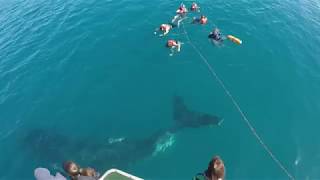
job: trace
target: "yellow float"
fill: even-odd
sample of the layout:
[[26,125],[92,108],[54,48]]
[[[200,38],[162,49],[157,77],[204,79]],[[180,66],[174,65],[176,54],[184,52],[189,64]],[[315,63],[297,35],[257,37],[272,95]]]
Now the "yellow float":
[[230,35],[228,35],[227,38],[231,41],[239,45],[242,44],[242,41],[238,38],[234,36]]

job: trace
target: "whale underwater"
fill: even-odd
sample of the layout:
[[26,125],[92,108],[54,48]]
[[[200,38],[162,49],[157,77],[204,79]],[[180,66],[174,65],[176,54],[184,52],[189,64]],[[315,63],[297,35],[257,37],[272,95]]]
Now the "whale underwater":
[[175,123],[173,126],[166,129],[162,129],[155,132],[149,136],[140,139],[128,138],[109,138],[108,141],[99,141],[94,139],[86,140],[73,138],[48,129],[34,129],[27,132],[25,137],[22,140],[22,147],[36,162],[50,166],[60,166],[62,162],[69,160],[73,160],[83,165],[86,165],[97,168],[99,170],[104,170],[112,168],[119,168],[125,170],[138,161],[154,155],[159,151],[163,151],[167,147],[171,146],[173,135],[187,128],[197,128],[220,125],[222,119],[217,116],[192,110],[185,103],[183,98],[175,95],[173,98],[173,119]]

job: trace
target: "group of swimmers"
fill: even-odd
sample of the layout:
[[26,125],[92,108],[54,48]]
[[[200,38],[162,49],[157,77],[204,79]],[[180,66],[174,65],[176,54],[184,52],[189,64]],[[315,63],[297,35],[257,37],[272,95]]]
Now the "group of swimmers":
[[72,180],[98,180],[100,174],[96,172],[93,168],[88,167],[86,168],[82,168],[74,162],[72,161],[67,161],[63,163],[63,168],[65,172],[60,172],[62,173],[57,172],[56,175],[51,175],[50,171],[48,169],[44,168],[39,168],[35,169],[34,174],[36,180],[67,180],[66,176],[67,177],[68,177]]
[[[165,24],[161,24],[159,28],[157,30],[161,32],[162,33],[158,36],[163,36],[167,35],[170,31],[171,30],[176,27],[179,27],[181,22],[186,19],[187,19],[187,16],[188,10],[184,4],[182,3],[176,11],[176,15],[172,19],[171,23]],[[231,35],[226,36],[222,36],[219,29],[215,28],[209,33],[208,38],[212,40],[214,44],[218,44],[222,43],[225,39],[228,39],[237,44],[242,44],[241,40]],[[166,44],[167,47],[171,49],[171,54],[169,55],[173,55],[174,51],[175,50],[180,53],[182,42],[173,39],[169,39]],[[198,18],[193,18],[191,23],[195,23],[203,25],[207,24],[208,20],[207,16],[202,15]],[[200,7],[197,3],[193,2],[191,5],[190,10],[192,12],[200,12]]]

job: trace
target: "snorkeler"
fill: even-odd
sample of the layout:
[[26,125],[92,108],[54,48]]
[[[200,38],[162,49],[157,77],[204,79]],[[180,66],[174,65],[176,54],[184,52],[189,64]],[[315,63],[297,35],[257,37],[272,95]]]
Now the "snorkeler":
[[200,12],[200,8],[194,1],[191,6],[190,10],[194,12]]
[[176,13],[181,15],[182,14],[186,14],[188,11],[184,4],[182,3],[177,10]]
[[177,50],[175,51],[180,52],[182,43],[178,41],[170,39],[171,40],[168,40],[166,45],[169,49],[170,47],[171,53],[168,55],[172,56],[174,54],[174,50]]
[[211,31],[208,37],[209,38],[214,40],[218,42],[222,42],[223,40],[222,36],[219,29],[215,28],[212,32]]
[[200,18],[195,18],[193,19],[193,23],[198,23],[203,25],[207,23],[208,19],[206,16],[202,15],[201,14]]
[[219,30],[220,29],[215,28],[209,35],[208,38],[212,39],[212,41],[215,45],[219,45],[226,39],[228,39],[234,43],[238,45],[241,45],[242,44],[242,40],[232,35],[222,36]]
[[171,22],[173,24],[179,27],[182,20],[186,19],[186,14],[188,11],[184,4],[181,4],[177,11],[176,10],[177,15],[174,16]]
[[[159,28],[155,30],[161,31],[163,33],[158,36],[164,36],[169,33],[169,32],[173,27],[173,25],[169,24],[161,24]],[[156,31],[153,33],[155,34],[158,32]]]

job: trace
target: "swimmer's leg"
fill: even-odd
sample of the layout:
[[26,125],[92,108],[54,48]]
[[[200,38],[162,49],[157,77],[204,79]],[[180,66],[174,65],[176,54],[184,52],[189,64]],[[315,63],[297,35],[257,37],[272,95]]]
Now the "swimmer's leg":
[[170,48],[170,52],[169,56],[173,56],[174,52],[174,49],[172,48]]
[[183,19],[180,19],[179,21],[178,19],[177,26],[180,27],[180,23],[181,23]]
[[194,22],[196,18],[197,17],[190,18],[192,17],[185,17],[180,20],[183,21],[183,23],[187,24],[194,23]]
[[177,25],[178,23],[178,27],[179,27],[181,22],[186,19],[188,18],[186,17],[179,19]]
[[177,27],[177,25],[171,22],[172,23],[169,23],[172,27],[173,28]]
[[172,20],[171,19],[171,23],[176,24],[176,21],[180,18],[182,17],[178,14],[179,15],[174,16]]

